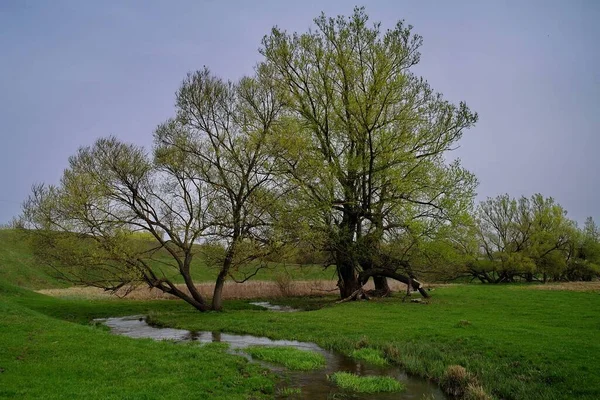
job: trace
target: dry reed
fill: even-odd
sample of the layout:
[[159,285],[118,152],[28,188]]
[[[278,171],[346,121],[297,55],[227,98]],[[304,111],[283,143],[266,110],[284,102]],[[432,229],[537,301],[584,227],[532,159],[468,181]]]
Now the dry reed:
[[[224,287],[223,294],[223,299],[241,299],[274,298],[292,296],[314,296],[339,293],[334,280],[313,280],[311,281],[291,281],[283,291],[281,285],[274,281],[250,281],[243,283],[227,282]],[[44,289],[37,292],[56,297],[73,297],[93,299],[98,298],[116,298],[125,296],[124,291],[113,294],[98,288],[88,287],[72,287],[61,289]],[[127,294],[124,298],[135,300],[174,299],[175,297],[157,290],[144,287],[137,287]],[[204,297],[211,297],[214,287],[213,283],[203,283],[195,285]],[[406,286],[400,282],[390,281],[389,286],[394,291],[406,291]],[[373,285],[370,281],[364,288],[368,290],[373,289]],[[178,289],[186,291],[185,285],[179,284]]]
[[600,291],[600,281],[594,281],[592,282],[572,282],[550,283],[546,284],[534,285],[523,286],[523,288],[529,289],[544,290],[554,290],[575,291],[579,292],[592,291]]

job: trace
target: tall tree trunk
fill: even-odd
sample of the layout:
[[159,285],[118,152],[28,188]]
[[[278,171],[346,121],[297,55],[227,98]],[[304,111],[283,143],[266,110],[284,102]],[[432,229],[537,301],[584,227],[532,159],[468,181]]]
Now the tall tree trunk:
[[222,295],[225,282],[230,269],[232,264],[236,249],[238,240],[237,235],[235,235],[231,244],[228,249],[221,269],[217,277],[213,293],[212,304],[212,310],[218,311],[222,311]]
[[352,295],[355,291],[359,289],[361,285],[360,284],[353,263],[349,262],[343,262],[337,264],[338,281],[338,285],[340,293],[340,297],[344,299]]
[[200,304],[206,305],[206,302],[202,295],[199,292],[195,286],[189,270],[189,266],[180,272],[183,278],[184,278],[184,282],[187,288],[190,293],[192,299],[196,302]]
[[212,304],[212,310],[218,311],[222,311],[222,295],[224,284],[226,279],[227,273],[223,268],[219,273],[216,281],[213,293]]
[[345,205],[343,218],[339,228],[339,236],[334,243],[336,248],[335,255],[338,278],[338,285],[341,298],[343,299],[353,294],[361,286],[358,278],[356,261],[354,256],[355,236],[358,224],[358,215],[349,207]]

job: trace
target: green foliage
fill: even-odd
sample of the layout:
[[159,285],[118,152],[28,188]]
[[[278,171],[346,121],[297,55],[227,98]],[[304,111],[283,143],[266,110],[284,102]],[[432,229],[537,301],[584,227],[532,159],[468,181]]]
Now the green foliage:
[[581,256],[585,241],[573,222],[566,217],[566,211],[551,198],[544,198],[540,193],[529,198],[511,199],[507,194],[482,202],[477,211],[477,231],[482,249],[467,265],[468,272],[484,282],[510,282],[520,278],[529,281],[536,280],[554,280],[575,279],[583,264],[577,261]]
[[[400,260],[406,266],[406,259],[389,261],[386,244],[393,241],[410,247],[410,242],[425,240],[431,233],[450,221],[458,220],[470,208],[476,182],[474,175],[462,168],[458,161],[448,164],[443,154],[454,148],[464,131],[475,124],[477,117],[464,103],[452,104],[433,91],[425,80],[414,75],[410,70],[419,62],[422,39],[401,21],[390,30],[383,30],[379,23],[370,23],[363,8],[356,8],[350,17],[327,18],[324,14],[314,20],[316,27],[307,33],[289,34],[277,28],[264,38],[261,53],[266,57],[262,67],[272,70],[272,79],[287,108],[288,116],[272,145],[285,182],[295,185],[294,199],[290,204],[301,210],[296,219],[298,226],[310,228],[303,239],[328,252],[343,282],[342,291],[351,290],[356,280],[355,271],[374,267],[398,269]],[[426,264],[422,263],[411,272],[416,272]]]
[[346,372],[337,372],[329,376],[329,379],[342,389],[360,393],[398,392],[405,389],[401,383],[391,377],[375,376],[360,376]]
[[326,362],[325,357],[321,354],[311,351],[300,350],[293,347],[271,346],[251,346],[243,350],[253,357],[261,360],[282,365],[291,370],[313,370],[323,368]]

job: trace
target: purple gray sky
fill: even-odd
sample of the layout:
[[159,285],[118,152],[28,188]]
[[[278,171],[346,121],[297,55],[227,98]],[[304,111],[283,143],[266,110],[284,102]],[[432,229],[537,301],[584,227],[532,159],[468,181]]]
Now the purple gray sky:
[[[206,65],[223,78],[234,79],[249,73],[260,58],[257,50],[263,37],[274,24],[289,31],[305,32],[322,10],[330,16],[351,14],[355,1],[212,1],[190,0],[158,1],[0,0],[0,224],[8,221],[20,212],[20,203],[26,198],[33,183],[57,183],[70,155],[102,136],[113,135],[130,142],[150,147],[155,126],[173,114],[174,94],[185,74]],[[380,1],[365,2],[371,19],[391,28],[399,18],[407,21],[424,39],[421,62],[415,71],[428,80],[434,89],[453,101],[465,100],[481,117],[476,127],[467,131],[456,154],[479,179],[478,200],[504,193],[516,196],[537,193],[552,196],[568,210],[570,217],[581,222],[589,215],[600,220],[600,22],[600,3],[596,0],[532,1]]]

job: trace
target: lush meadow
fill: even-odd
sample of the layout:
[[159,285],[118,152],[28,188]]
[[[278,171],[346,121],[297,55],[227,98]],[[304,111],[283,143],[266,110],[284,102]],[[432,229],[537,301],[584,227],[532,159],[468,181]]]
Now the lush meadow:
[[103,317],[145,314],[153,324],[194,330],[223,331],[314,342],[325,348],[339,351],[368,363],[400,365],[409,372],[448,386],[448,369],[460,364],[466,371],[465,384],[472,383],[497,399],[600,399],[600,341],[600,286],[595,282],[567,285],[441,285],[430,292],[432,297],[424,304],[404,302],[401,292],[389,298],[338,304],[334,295],[307,297],[281,297],[270,301],[311,310],[294,313],[274,313],[249,304],[250,300],[226,300],[224,312],[201,313],[179,300],[133,300],[125,298],[53,297],[33,292],[29,288],[66,286],[37,264],[27,247],[14,235],[0,230],[0,286],[0,398],[178,398],[194,396],[204,398],[269,398],[275,395],[276,376],[240,357],[226,353],[222,347],[161,343],[115,336],[91,320]]

